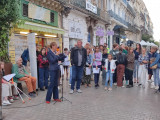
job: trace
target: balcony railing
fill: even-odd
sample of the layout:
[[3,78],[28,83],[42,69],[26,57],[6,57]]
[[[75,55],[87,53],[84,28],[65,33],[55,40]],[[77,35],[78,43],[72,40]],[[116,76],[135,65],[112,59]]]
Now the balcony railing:
[[110,15],[112,17],[116,20],[123,24],[123,25],[128,26],[128,23],[118,15],[111,10],[108,11],[108,12]]
[[134,17],[136,16],[136,14],[133,8],[128,4],[127,3],[127,7],[130,12],[131,12]]

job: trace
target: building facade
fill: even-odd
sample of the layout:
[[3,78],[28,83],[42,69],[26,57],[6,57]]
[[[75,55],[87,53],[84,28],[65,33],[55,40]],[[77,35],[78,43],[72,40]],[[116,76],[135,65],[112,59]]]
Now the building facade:
[[[126,43],[128,40],[136,42],[140,42],[141,40],[142,34],[146,34],[153,35],[153,25],[151,20],[147,9],[143,1],[144,0],[58,0],[61,4],[69,9],[67,13],[67,16],[63,14],[63,26],[65,30],[64,41],[64,47],[70,48],[74,46],[74,45],[78,39],[83,40],[83,43],[89,42],[93,45],[98,45],[102,44],[107,43],[110,49],[112,49],[113,42],[114,43],[119,43],[117,44]],[[82,33],[76,36],[77,33],[73,33],[70,29],[71,29],[73,25],[78,26],[82,28],[78,28]]]

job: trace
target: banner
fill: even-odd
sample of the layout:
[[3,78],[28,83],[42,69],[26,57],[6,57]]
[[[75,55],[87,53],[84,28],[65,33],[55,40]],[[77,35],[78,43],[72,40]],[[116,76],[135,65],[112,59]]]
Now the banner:
[[74,21],[70,21],[69,24],[69,36],[70,38],[83,39],[84,37],[82,26],[79,22]]

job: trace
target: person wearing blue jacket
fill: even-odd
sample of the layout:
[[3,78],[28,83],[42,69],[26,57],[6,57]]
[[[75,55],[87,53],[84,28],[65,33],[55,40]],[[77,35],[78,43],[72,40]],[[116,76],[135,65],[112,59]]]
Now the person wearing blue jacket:
[[153,69],[153,73],[154,79],[155,89],[159,89],[160,92],[160,80],[159,76],[160,62],[160,54],[156,53],[155,55],[156,57],[155,61],[149,66],[151,67],[157,64],[157,69]]
[[55,50],[57,50],[57,46],[56,42],[52,42],[50,45],[50,49],[51,48],[48,52],[47,54],[47,58],[49,62],[49,66],[50,78],[50,85],[49,85],[46,97],[46,103],[49,104],[53,93],[53,97],[54,101],[59,102],[61,102],[60,98],[59,100],[58,85],[59,73],[60,67],[58,63],[58,61],[62,61],[60,60],[64,59],[64,56],[59,53],[61,52],[57,51]]
[[22,64],[25,66],[27,66],[27,62],[29,61],[29,49],[27,49],[29,48],[25,49],[21,56],[22,60],[23,60]]

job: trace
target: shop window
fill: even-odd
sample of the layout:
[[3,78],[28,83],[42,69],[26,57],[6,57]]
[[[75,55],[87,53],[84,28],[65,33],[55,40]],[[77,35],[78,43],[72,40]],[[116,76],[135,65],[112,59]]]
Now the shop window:
[[50,20],[51,18],[50,22],[51,20],[51,23],[54,23],[54,20],[55,16],[53,12],[51,12]]
[[28,16],[28,4],[23,4],[23,16],[29,17]]

